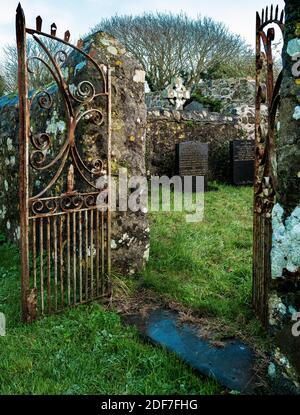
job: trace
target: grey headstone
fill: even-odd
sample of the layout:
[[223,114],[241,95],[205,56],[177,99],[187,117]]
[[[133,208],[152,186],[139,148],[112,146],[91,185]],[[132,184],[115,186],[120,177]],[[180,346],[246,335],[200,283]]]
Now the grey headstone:
[[234,140],[230,142],[231,165],[232,181],[233,185],[238,185],[253,184],[254,180],[255,156],[255,140]]
[[207,143],[191,142],[184,142],[177,145],[177,171],[180,176],[206,176],[208,173],[208,156],[209,152]]
[[176,145],[176,171],[178,175],[182,177],[189,176],[193,176],[193,192],[197,191],[196,190],[196,177],[205,177],[205,189],[207,186],[207,176],[209,172],[209,146],[207,143],[191,142],[184,142]]

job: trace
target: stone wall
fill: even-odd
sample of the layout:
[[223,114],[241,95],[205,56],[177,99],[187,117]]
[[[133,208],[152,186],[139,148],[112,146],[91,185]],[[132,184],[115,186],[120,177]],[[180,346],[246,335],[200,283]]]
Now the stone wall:
[[[112,68],[112,172],[117,176],[119,167],[127,167],[130,176],[145,175],[145,140],[147,111],[145,106],[144,87],[145,75],[140,64],[112,37],[102,32],[98,32],[87,39],[83,46],[86,52],[93,51],[93,58],[100,64],[109,64]],[[19,221],[18,195],[19,189],[18,158],[18,100],[16,96],[1,97],[0,104],[0,232],[6,234],[9,240],[18,240],[20,234]],[[133,274],[144,265],[149,253],[149,230],[146,213],[121,212],[112,214],[112,260],[114,269],[123,273]],[[56,86],[52,86],[48,90],[54,101],[54,108],[48,113],[47,121],[38,108],[34,108],[32,116],[32,124],[37,124],[49,133],[54,143],[52,147],[58,146],[62,141],[66,128],[66,124],[63,114],[57,107],[58,94]],[[92,122],[82,122],[77,134],[87,157],[96,159],[102,155],[105,138],[102,131]],[[77,60],[76,56],[70,55],[70,83],[84,79],[93,79],[93,72],[91,66]],[[33,186],[43,186],[48,178],[36,177]]]
[[[168,98],[167,91],[146,94],[146,102],[148,107],[147,140],[146,156],[147,160],[147,175],[165,175],[172,176],[175,172],[175,144],[185,141],[198,141],[210,144],[210,179],[230,181],[229,141],[235,139],[255,140],[255,81],[245,79],[205,80],[192,88],[191,94],[192,98],[186,101],[183,110],[175,110],[175,104]],[[217,113],[211,112],[208,108],[192,99],[195,93],[213,100],[221,101],[221,111]],[[262,117],[267,121],[267,107],[262,104]],[[266,131],[266,122],[262,126]]]
[[[194,86],[192,92],[196,90],[202,92],[200,93],[204,96],[221,102],[221,114],[228,115],[236,116],[238,122],[245,134],[247,134],[250,139],[255,139],[255,80],[247,79],[240,79],[228,78],[230,79],[207,80],[202,82],[198,85]],[[267,106],[262,104],[262,116],[267,118]],[[263,85],[263,89],[265,92],[265,85]],[[265,93],[263,99],[265,102]]]
[[171,177],[176,174],[175,157],[175,148],[176,144],[186,141],[198,141],[204,143],[209,143],[209,168],[210,166],[209,180],[215,180],[230,181],[229,141],[233,139],[247,138],[238,124],[236,117],[225,116],[217,113],[210,113],[204,110],[202,112],[180,111],[165,110],[148,110],[146,156],[147,172],[148,176],[155,175],[161,176],[164,175]]

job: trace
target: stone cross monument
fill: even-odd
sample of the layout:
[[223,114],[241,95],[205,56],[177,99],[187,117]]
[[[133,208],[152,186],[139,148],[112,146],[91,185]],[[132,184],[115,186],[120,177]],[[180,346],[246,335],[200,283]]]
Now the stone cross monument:
[[178,110],[183,110],[183,106],[186,101],[186,100],[190,99],[190,91],[187,90],[183,83],[183,81],[181,77],[175,77],[172,81],[170,85],[163,91],[163,97],[168,99],[175,107]]

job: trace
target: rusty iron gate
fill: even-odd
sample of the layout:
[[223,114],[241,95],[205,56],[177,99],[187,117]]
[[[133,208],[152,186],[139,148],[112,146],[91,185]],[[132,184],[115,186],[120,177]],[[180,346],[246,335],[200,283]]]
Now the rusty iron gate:
[[[272,223],[272,210],[275,203],[276,175],[276,154],[275,131],[277,110],[280,102],[280,88],[282,80],[282,71],[275,80],[273,49],[275,37],[275,28],[279,27],[282,34],[284,30],[284,11],[279,12],[279,7],[267,8],[256,14],[256,125],[255,129],[256,143],[256,155],[254,189],[254,234],[253,257],[253,302],[255,310],[263,325],[268,327],[268,297],[271,275]],[[265,101],[268,109],[267,122],[265,123],[261,113],[261,106],[265,96]]]
[[[96,181],[101,177],[109,179],[111,171],[111,73],[109,66],[97,63],[94,57],[95,52],[92,48],[88,51],[81,40],[76,47],[70,43],[70,32],[66,31],[63,39],[56,37],[56,25],[52,23],[50,34],[42,32],[42,19],[38,15],[35,29],[26,28],[24,12],[19,4],[16,16],[16,30],[18,54],[19,122],[20,196],[21,266],[22,316],[25,321],[31,321],[40,315],[58,312],[67,307],[73,306],[106,296],[110,293],[110,243],[111,223],[109,183],[99,189]],[[51,75],[53,83],[32,93],[28,89],[28,78],[41,67]],[[83,121],[93,124],[94,142],[93,134],[85,144],[78,126]],[[74,67],[78,61],[81,66],[86,64],[92,79],[79,79],[77,85]],[[64,118],[59,124],[65,128],[51,129],[49,118],[60,112]],[[88,149],[99,145],[99,132],[102,138],[101,156],[91,159]],[[35,56],[27,56],[27,37],[41,52]],[[101,191],[107,196],[101,208],[97,203],[97,197]],[[73,78],[69,75],[68,62],[72,69]],[[34,63],[34,70],[30,65]]]

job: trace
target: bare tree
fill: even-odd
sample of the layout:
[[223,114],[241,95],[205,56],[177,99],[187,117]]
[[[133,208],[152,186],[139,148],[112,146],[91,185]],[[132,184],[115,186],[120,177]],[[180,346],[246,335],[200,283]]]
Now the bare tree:
[[[232,34],[223,23],[216,22],[210,18],[203,18],[191,19],[185,14],[146,13],[140,16],[115,16],[108,19],[103,19],[92,31],[100,30],[108,32],[119,40],[143,65],[146,72],[149,85],[152,90],[161,90],[169,83],[174,76],[180,75],[185,78],[187,85],[198,83],[204,73],[220,73],[226,76],[226,72],[231,76],[245,76],[254,75],[254,56],[253,52],[238,35]],[[224,71],[220,71],[223,66]]]
[[[30,39],[27,42],[27,49],[29,76],[29,89],[38,89],[46,86],[53,81],[53,79],[48,69],[38,60],[33,58],[37,57],[44,59],[47,61],[49,60],[41,48],[34,40]],[[17,91],[17,80],[18,60],[17,49],[15,45],[6,45],[3,49],[4,58],[2,64],[2,74],[5,86],[5,92],[9,93],[13,93]],[[67,51],[68,48],[60,43],[48,38],[42,38],[43,42],[49,51],[54,55],[61,50]]]

